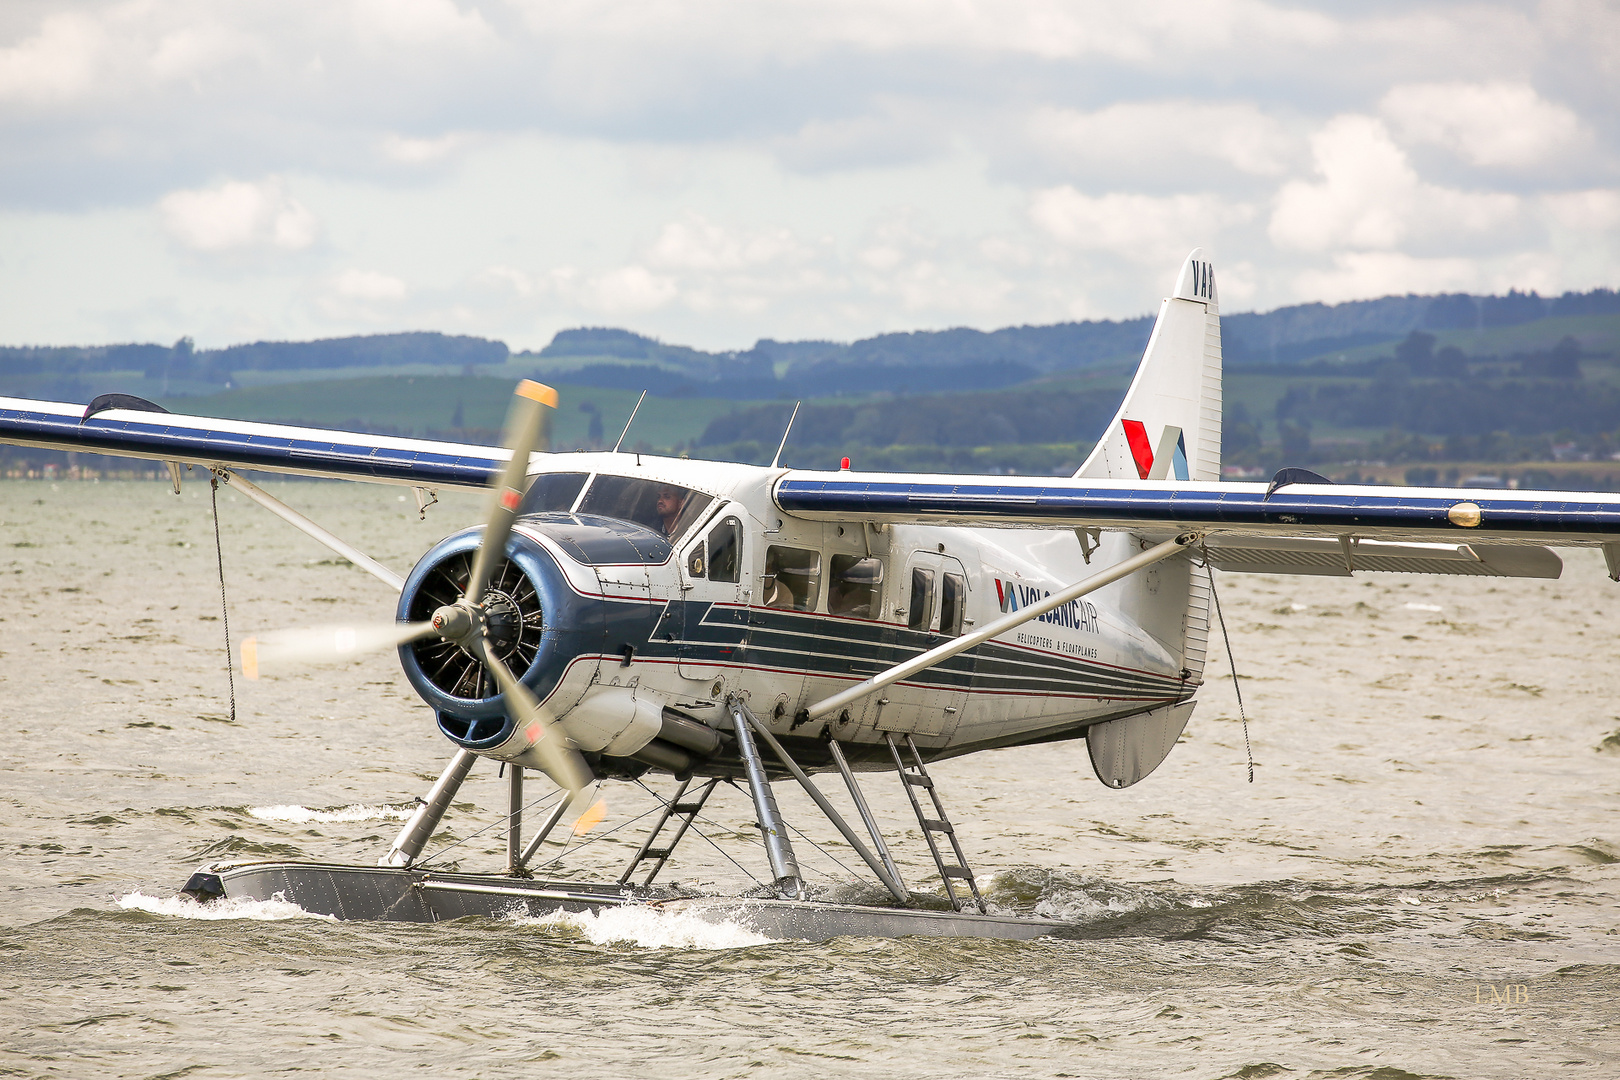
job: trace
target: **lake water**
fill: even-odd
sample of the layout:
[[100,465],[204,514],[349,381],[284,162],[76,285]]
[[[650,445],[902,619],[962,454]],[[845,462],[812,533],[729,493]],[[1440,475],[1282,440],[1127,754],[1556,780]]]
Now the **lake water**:
[[[390,654],[237,685],[231,720],[208,487],[193,474],[178,499],[161,483],[0,482],[0,691],[5,729],[0,817],[0,1074],[28,1076],[780,1076],[1370,1077],[1620,1077],[1620,664],[1614,657],[1620,593],[1594,552],[1569,552],[1560,582],[1385,577],[1353,580],[1224,576],[1219,581],[1250,719],[1256,782],[1247,783],[1243,732],[1220,649],[1183,743],[1151,778],[1120,793],[1101,787],[1080,743],[986,753],[933,768],[990,900],[1000,909],[1069,919],[1069,938],[1025,943],[927,939],[770,942],[737,928],[642,912],[550,920],[480,920],[428,926],[331,922],[276,903],[204,909],[172,897],[191,870],[210,859],[262,856],[373,863],[450,753]],[[392,616],[389,591],[226,488],[219,506],[232,633]],[[481,515],[482,495],[456,494],[421,521],[394,488],[273,482],[268,488],[402,572],[440,535]],[[707,844],[690,839],[670,868],[671,880],[736,893],[765,868],[745,796],[724,790],[708,805]],[[439,862],[484,871],[501,866],[505,785],[487,764],[476,770],[430,850],[457,843]],[[611,787],[608,820],[563,865],[582,878],[617,873],[653,800],[631,785]],[[938,888],[909,807],[892,775],[865,782],[909,882]],[[831,896],[846,891],[848,850],[783,786],[783,811],[831,854],[797,842],[812,879]]]

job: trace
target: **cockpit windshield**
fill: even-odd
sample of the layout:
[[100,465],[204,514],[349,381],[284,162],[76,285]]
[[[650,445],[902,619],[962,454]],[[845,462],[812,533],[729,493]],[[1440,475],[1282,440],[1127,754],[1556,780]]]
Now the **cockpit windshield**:
[[563,472],[559,473],[543,473],[534,477],[523,499],[519,512],[524,515],[547,512],[570,511],[588,477],[585,472]]
[[650,480],[598,474],[591,483],[578,507],[580,514],[593,514],[641,524],[672,540],[680,535],[698,519],[712,501],[710,496],[678,485]]

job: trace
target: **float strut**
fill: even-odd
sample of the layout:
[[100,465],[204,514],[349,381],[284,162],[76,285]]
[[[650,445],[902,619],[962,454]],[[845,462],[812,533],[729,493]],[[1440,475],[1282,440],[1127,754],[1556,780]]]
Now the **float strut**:
[[910,898],[899,881],[898,874],[890,874],[891,867],[882,862],[867,849],[854,831],[766,727],[753,714],[744,711],[757,733],[769,746],[833,825],[842,833],[846,840],[899,903],[908,903]]
[[521,868],[521,830],[522,824],[524,767],[515,763],[509,763],[509,802],[507,822],[507,863],[506,872],[509,876],[518,874]]
[[553,809],[522,853],[511,872],[519,876],[526,876],[526,866],[534,857],[543,843],[558,824],[575,801],[573,797],[565,791],[557,805]]
[[[904,892],[906,887],[869,807],[837,740],[829,738],[828,742],[830,751],[845,781],[854,804],[873,841],[875,849],[897,885]],[[909,894],[901,899],[909,902]]]
[[804,899],[804,887],[802,876],[768,779],[750,730],[746,707],[738,696],[732,695],[728,701],[732,714],[738,749],[743,761],[758,820],[774,879],[773,886],[782,896],[791,899]]
[[477,758],[475,753],[464,749],[457,753],[424,799],[420,800],[417,810],[402,829],[388,854],[379,859],[378,866],[407,867],[414,862],[437,827],[455,795]]

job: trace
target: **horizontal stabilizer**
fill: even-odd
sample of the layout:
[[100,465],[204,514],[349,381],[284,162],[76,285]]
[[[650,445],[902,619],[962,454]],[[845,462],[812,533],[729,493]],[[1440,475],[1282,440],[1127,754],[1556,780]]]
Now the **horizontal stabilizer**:
[[1347,536],[1335,539],[1212,536],[1207,542],[1209,561],[1216,569],[1231,572],[1348,577],[1354,572],[1373,571],[1449,575],[1540,578],[1558,579],[1563,567],[1561,559],[1547,547],[1523,545],[1400,543],[1366,540]]
[[1164,760],[1179,738],[1197,702],[1189,700],[1158,708],[1146,713],[1094,725],[1086,730],[1087,747],[1096,774],[1101,782],[1110,788],[1119,789],[1133,785],[1151,773]]

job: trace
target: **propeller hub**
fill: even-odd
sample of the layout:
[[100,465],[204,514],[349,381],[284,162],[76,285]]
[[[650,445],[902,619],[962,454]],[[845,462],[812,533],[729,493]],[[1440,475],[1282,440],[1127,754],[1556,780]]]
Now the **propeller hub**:
[[470,636],[473,632],[477,622],[470,607],[459,604],[442,606],[434,612],[431,620],[433,627],[444,639],[459,643]]

